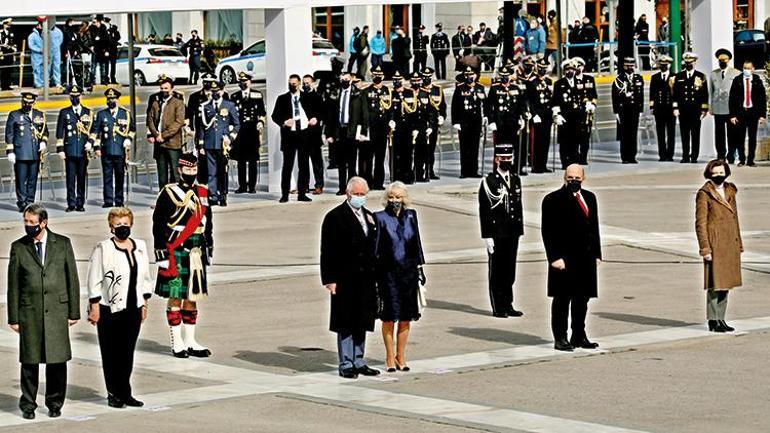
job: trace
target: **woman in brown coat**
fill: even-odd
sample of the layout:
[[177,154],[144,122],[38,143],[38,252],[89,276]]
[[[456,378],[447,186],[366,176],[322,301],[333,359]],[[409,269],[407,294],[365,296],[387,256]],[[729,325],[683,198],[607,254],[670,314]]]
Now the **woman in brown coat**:
[[726,324],[725,319],[728,291],[742,285],[741,274],[741,255],[743,248],[740,231],[736,198],[737,186],[724,180],[730,175],[730,169],[725,161],[715,159],[708,163],[703,175],[707,180],[697,193],[696,200],[696,230],[699,246],[699,252],[704,260],[704,287],[707,291],[707,316],[710,332],[727,332],[735,330]]

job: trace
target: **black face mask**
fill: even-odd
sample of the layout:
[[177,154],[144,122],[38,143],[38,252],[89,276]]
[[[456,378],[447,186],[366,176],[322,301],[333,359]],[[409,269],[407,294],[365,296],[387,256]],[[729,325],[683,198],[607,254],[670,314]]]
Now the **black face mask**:
[[75,106],[80,105],[80,97],[78,96],[71,96],[70,99],[71,105]]
[[288,87],[289,92],[291,93],[295,93],[297,91],[298,87],[297,85],[289,84]]
[[581,187],[582,181],[576,180],[571,180],[567,181],[567,186],[569,190],[573,193],[576,193],[580,191]]
[[394,213],[401,210],[404,204],[400,201],[395,201],[389,200],[386,207]]
[[694,69],[694,64],[689,63],[691,64],[686,64],[685,67],[688,71]]
[[131,227],[129,226],[119,226],[113,228],[113,232],[116,238],[122,241],[124,241],[129,238],[129,237],[131,233]]
[[372,83],[378,84],[382,83],[383,79],[382,77],[378,76],[377,77],[373,77],[372,81],[374,82]]
[[217,91],[212,93],[212,98],[216,101],[221,99],[221,93]]
[[340,82],[343,89],[347,89],[351,86],[351,82],[346,80],[344,80]]
[[42,227],[38,224],[36,225],[25,225],[25,231],[27,235],[31,238],[34,238],[40,234],[42,230]]
[[411,84],[411,88],[415,90],[419,89],[420,85],[420,83],[416,82],[412,82]]
[[22,111],[25,111],[23,112],[28,113],[32,111],[32,105],[24,104],[22,106]]
[[402,88],[403,86],[403,82],[399,80],[400,81],[394,81],[393,84],[394,88],[397,89]]
[[720,175],[718,176],[712,176],[711,179],[712,182],[717,185],[722,185],[726,179],[726,176],[722,176]]
[[422,82],[423,86],[430,86],[432,81],[430,78],[424,78]]
[[531,74],[534,68],[532,66],[526,65],[528,66],[524,66],[524,70],[525,74]]
[[512,161],[508,160],[503,160],[499,162],[499,166],[500,170],[507,172],[511,170],[512,166]]
[[197,179],[197,175],[191,174],[181,174],[181,178],[183,182],[189,186],[192,186],[196,180]]
[[628,68],[626,68],[625,71],[627,74],[633,74],[634,72],[634,68],[630,67]]
[[501,76],[500,79],[501,83],[506,84],[508,83],[510,79],[509,76]]
[[663,72],[667,72],[669,70],[669,66],[667,65],[661,65],[659,68],[659,70]]
[[312,88],[309,84],[304,84],[302,87],[302,91],[305,92],[309,92],[313,89]]
[[474,77],[470,76],[468,77],[466,77],[466,83],[471,84],[475,81]]
[[720,60],[719,64],[719,68],[722,69],[726,69],[728,66],[728,62],[721,62]]
[[106,104],[109,109],[113,109],[116,108],[117,104],[117,101],[113,100],[111,100],[107,101],[107,104]]
[[239,88],[242,90],[247,90],[249,88],[249,84],[245,82],[241,82],[240,84],[239,82]]
[[566,77],[571,79],[572,78],[575,76],[575,72],[573,71],[566,71],[565,74]]
[[547,73],[547,68],[538,68],[538,74],[541,76],[545,76]]

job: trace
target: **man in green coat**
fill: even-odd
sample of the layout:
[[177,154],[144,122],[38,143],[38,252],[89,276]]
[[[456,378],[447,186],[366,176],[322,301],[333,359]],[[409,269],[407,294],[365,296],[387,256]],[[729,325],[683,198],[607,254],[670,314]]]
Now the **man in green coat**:
[[22,394],[19,405],[25,419],[35,419],[36,399],[39,380],[39,364],[46,364],[46,390],[45,403],[52,418],[59,417],[65,399],[67,378],[66,362],[72,358],[68,328],[79,321],[79,283],[74,253],[69,238],[54,233],[47,229],[48,219],[47,211],[42,205],[33,203],[27,206],[23,212],[26,235],[12,243],[9,257],[7,297],[8,322],[11,328],[20,335],[21,388]]

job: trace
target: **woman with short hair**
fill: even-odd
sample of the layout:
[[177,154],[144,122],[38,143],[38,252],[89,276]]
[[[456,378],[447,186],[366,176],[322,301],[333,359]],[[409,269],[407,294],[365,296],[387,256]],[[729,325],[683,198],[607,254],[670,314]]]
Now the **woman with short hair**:
[[99,242],[92,253],[88,270],[89,322],[96,326],[103,364],[103,369],[108,395],[108,405],[115,408],[140,407],[144,404],[133,397],[130,382],[133,365],[134,353],[141,325],[147,317],[147,301],[151,296],[155,284],[149,269],[149,252],[144,241],[130,237],[133,224],[133,214],[130,209],[123,207],[111,208],[107,219],[112,235],[109,239]]

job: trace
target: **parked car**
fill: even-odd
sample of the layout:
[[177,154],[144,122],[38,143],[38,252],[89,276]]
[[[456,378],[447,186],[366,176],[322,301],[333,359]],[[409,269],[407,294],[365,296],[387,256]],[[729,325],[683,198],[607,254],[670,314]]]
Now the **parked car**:
[[[237,76],[240,72],[245,72],[251,75],[254,81],[262,81],[266,80],[266,73],[265,64],[266,60],[265,39],[260,39],[248,47],[243,50],[238,54],[227,57],[220,60],[215,70],[215,75],[225,84],[231,84],[236,82]],[[307,72],[313,73],[320,71],[331,71],[331,59],[340,53],[329,40],[322,38],[314,37],[312,40],[312,70]]]
[[734,64],[736,68],[741,69],[744,60],[749,59],[754,63],[755,69],[760,70],[764,69],[767,58],[768,49],[767,44],[768,42],[765,33],[761,30],[742,30],[734,33]]
[[[188,59],[175,47],[163,45],[152,45],[136,44],[134,48],[134,80],[136,85],[141,86],[156,83],[159,75],[163,73],[173,78],[177,81],[186,82],[189,76]],[[129,85],[128,60],[128,46],[119,47],[116,69],[116,78],[119,84]]]

